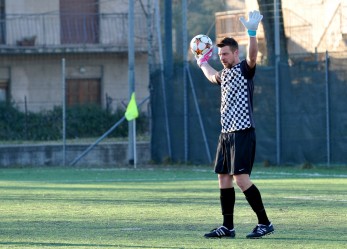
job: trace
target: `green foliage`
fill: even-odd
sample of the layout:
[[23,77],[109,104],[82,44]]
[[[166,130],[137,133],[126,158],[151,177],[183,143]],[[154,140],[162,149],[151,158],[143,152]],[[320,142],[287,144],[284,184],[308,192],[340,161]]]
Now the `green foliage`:
[[214,41],[215,39],[215,12],[225,11],[226,7],[225,0],[216,0],[214,1],[206,0],[204,1],[199,1],[199,4],[197,4],[197,1],[188,1],[188,8],[189,14],[187,18],[187,27],[188,33],[191,38],[196,35],[201,33],[206,34]]
[[5,103],[0,103],[0,139],[3,140],[3,139],[7,140],[7,138],[12,138],[12,140],[19,139],[22,135],[23,129],[25,128],[21,125],[25,122],[25,115],[17,110],[16,110],[12,104],[4,102]]
[[[13,104],[3,103],[0,106],[0,140],[23,140],[44,141],[57,140],[62,138],[62,107],[55,107],[51,110],[47,110],[36,113],[32,112],[24,113],[15,108]],[[68,107],[66,111],[66,138],[83,138],[98,137],[102,135],[124,116],[124,110],[119,108],[113,113],[96,105],[77,105],[72,107]],[[113,137],[126,137],[128,132],[128,122],[123,122],[108,136]],[[140,114],[136,125],[139,136],[148,131],[148,122],[146,117]]]
[[[215,39],[215,12],[219,12],[229,10],[225,0],[216,0],[212,1],[208,0],[202,0],[198,1],[194,0],[187,0],[187,24],[188,40],[189,40],[198,34],[206,34],[211,38],[214,43]],[[182,30],[182,6],[181,1],[173,1],[173,27],[178,31]],[[176,43],[177,41],[176,47],[179,47],[182,42],[182,32],[175,32],[177,36]],[[162,3],[162,13],[165,14],[164,5],[164,0]]]

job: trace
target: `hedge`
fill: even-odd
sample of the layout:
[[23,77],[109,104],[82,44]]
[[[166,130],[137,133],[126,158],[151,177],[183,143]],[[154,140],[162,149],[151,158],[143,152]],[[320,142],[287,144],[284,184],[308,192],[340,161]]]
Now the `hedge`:
[[[25,113],[18,110],[13,104],[7,103],[0,103],[0,140],[4,141],[17,140],[26,140],[43,141],[58,140],[62,138],[62,107],[55,107],[51,110],[47,110],[36,113],[32,112]],[[66,138],[70,139],[77,138],[85,138],[98,137],[102,135],[124,116],[125,110],[119,108],[114,112],[109,111],[97,105],[87,104],[89,105],[78,105],[71,107],[67,107],[66,112]],[[137,135],[145,135],[148,131],[148,118],[141,113],[136,121]],[[128,122],[124,121],[108,136],[111,137],[128,137]]]

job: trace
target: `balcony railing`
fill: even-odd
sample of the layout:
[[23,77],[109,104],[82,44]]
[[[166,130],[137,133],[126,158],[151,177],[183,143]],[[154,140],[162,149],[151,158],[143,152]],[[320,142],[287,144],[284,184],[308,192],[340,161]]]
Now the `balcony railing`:
[[347,41],[347,3],[344,3],[341,7],[340,15],[341,25],[341,30],[342,34]]
[[218,12],[215,14],[216,22],[216,34],[217,40],[221,39],[225,37],[232,37],[242,43],[241,41],[247,38],[244,27],[243,26],[240,22],[239,19],[240,17],[245,15],[245,11],[227,11],[225,12]]
[[[216,35],[217,41],[225,37],[232,37],[237,40],[240,45],[248,44],[248,36],[245,28],[239,20],[240,17],[245,17],[246,15],[246,11],[242,10],[234,10],[232,11],[218,12],[215,14],[216,26]],[[257,36],[259,40],[264,38],[264,34],[262,26],[260,24],[260,27],[258,31]]]
[[314,52],[314,47],[312,46],[313,42],[313,35],[312,24],[297,14],[292,10],[283,7],[283,14],[285,30],[286,37],[288,38],[287,42],[288,46],[288,52],[291,53],[297,54],[310,52]]
[[[125,12],[124,14],[104,14],[92,15],[88,14],[70,15],[61,15],[57,14],[53,15],[7,15],[5,19],[0,20],[0,48],[2,52],[26,49],[45,51],[58,51],[65,50],[72,51],[76,50],[89,51],[101,51],[105,50],[118,51],[127,51],[128,45],[128,16]],[[147,33],[146,20],[143,15],[137,14],[134,21],[135,37],[135,49],[138,51],[146,51]]]

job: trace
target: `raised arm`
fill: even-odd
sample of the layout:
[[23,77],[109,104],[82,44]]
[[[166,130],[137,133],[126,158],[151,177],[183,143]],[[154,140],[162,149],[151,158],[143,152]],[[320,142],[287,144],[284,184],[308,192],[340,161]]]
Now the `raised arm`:
[[206,63],[202,65],[201,68],[204,74],[208,80],[212,83],[217,83],[216,76],[215,78],[217,71],[213,68],[207,63]]
[[250,68],[253,68],[256,64],[258,50],[258,46],[257,39],[256,37],[249,37],[249,43],[248,52],[247,63]]
[[217,72],[213,67],[208,64],[208,61],[212,54],[212,52],[213,50],[211,46],[211,50],[203,56],[199,57],[196,57],[197,63],[198,65],[202,70],[205,76],[209,81],[213,83],[217,83],[216,77],[215,76]]
[[249,35],[249,43],[248,54],[247,63],[249,67],[253,68],[256,64],[257,55],[258,51],[258,45],[256,37],[256,32],[259,24],[263,17],[260,13],[259,11],[256,10],[249,12],[249,17],[247,22],[242,16],[240,19],[241,23],[246,27]]

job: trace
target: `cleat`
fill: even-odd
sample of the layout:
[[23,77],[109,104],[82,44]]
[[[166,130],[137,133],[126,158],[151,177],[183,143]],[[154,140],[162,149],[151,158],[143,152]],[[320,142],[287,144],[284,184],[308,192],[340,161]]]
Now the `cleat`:
[[209,232],[211,233],[207,233],[203,236],[206,238],[226,238],[231,239],[235,237],[235,229],[230,230],[224,226],[220,226],[219,228],[214,229]]
[[271,222],[270,225],[267,226],[267,225],[258,224],[253,230],[253,231],[246,236],[246,238],[257,239],[257,238],[261,238],[266,235],[270,235],[270,234],[274,233],[274,228]]

